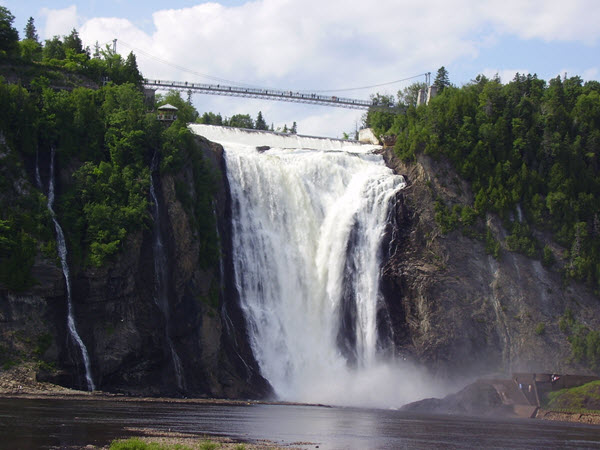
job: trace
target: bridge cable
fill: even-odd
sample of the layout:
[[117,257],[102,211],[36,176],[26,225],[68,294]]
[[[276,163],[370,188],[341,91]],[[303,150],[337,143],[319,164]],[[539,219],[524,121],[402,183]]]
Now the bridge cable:
[[[385,83],[378,84],[367,86],[352,88],[333,89],[325,90],[313,90],[309,91],[309,92],[337,92],[350,91],[367,89],[389,85],[398,83],[420,77],[426,75],[426,73],[422,73],[417,75]],[[304,92],[308,92],[308,91],[304,91]]]
[[173,67],[185,72],[191,73],[191,74],[202,77],[217,81],[228,83],[235,85],[249,87],[258,88],[262,88],[259,86],[239,82],[217,77],[195,71],[163,59],[153,55],[145,51],[135,47],[121,40],[119,40],[120,43],[140,53],[144,56],[148,57],[157,61]]
[[[120,39],[119,42],[127,47],[140,53],[145,56],[183,71],[198,76],[217,81],[229,83],[240,86],[269,90],[274,90],[274,88],[269,88],[262,86],[254,85],[212,76],[192,70],[153,55],[141,49],[135,47]],[[307,89],[297,91],[299,92],[308,93],[329,92],[340,92],[360,90],[368,89],[390,85],[427,75],[427,73],[423,73],[413,76],[389,82],[366,86],[350,88],[315,90]]]

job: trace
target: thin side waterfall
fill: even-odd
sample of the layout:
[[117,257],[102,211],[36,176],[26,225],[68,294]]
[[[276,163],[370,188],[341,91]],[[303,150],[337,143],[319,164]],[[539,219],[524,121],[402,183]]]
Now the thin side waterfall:
[[39,150],[36,150],[36,155],[35,174],[36,184],[39,189],[41,190],[43,189],[40,172],[39,167]]
[[398,191],[405,186],[405,180],[386,167],[381,156],[373,153],[377,147],[339,140],[292,137],[216,127],[193,125],[191,130],[223,145],[232,200],[232,226],[234,277],[247,323],[250,343],[262,374],[271,384],[279,397],[283,400],[380,407],[399,406],[427,392],[421,372],[402,361],[395,361],[391,341],[380,342],[379,336],[390,336],[391,330],[378,334],[378,327],[390,326],[376,318],[387,316],[387,307],[379,289],[382,249],[391,207]]
[[159,204],[154,185],[153,176],[151,173],[150,193],[152,198],[152,212],[154,220],[153,232],[154,235],[153,246],[155,277],[155,295],[154,300],[161,311],[165,320],[165,335],[173,365],[176,378],[177,385],[180,390],[185,390],[185,381],[181,361],[174,347],[171,337],[171,325],[168,300],[168,288],[167,257],[163,242],[160,224],[160,215]]
[[[80,336],[77,330],[73,310],[70,274],[67,259],[68,255],[67,252],[66,243],[63,231],[56,217],[53,207],[55,196],[54,192],[55,176],[54,170],[55,156],[55,150],[53,147],[51,151],[50,170],[50,176],[48,190],[48,198],[47,207],[50,212],[55,227],[59,258],[60,258],[67,291],[67,304],[68,308],[67,322],[69,334],[81,351],[85,369],[85,374],[88,390],[92,391],[96,389],[93,381],[90,361],[87,349]],[[41,186],[41,180],[39,176],[39,169],[37,165],[37,155],[36,157],[36,180]]]

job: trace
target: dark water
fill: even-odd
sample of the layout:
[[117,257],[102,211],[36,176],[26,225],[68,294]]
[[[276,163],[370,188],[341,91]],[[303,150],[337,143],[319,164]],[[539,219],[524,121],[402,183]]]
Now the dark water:
[[531,420],[494,420],[459,417],[413,415],[397,411],[282,405],[258,405],[238,406],[71,400],[12,400],[0,399],[0,449],[64,448],[88,445],[104,445],[114,439],[132,434],[125,427],[141,427],[197,434],[221,435],[251,441],[265,438],[283,445],[299,442],[311,442],[306,448],[335,449],[380,449],[517,448],[538,449],[561,448],[600,448],[600,427]]

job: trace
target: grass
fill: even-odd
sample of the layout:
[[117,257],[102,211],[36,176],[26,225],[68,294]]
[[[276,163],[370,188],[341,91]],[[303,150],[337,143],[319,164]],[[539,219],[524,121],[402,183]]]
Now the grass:
[[[134,437],[124,440],[116,440],[111,443],[110,450],[214,450],[220,448],[221,444],[211,441],[203,441],[192,447],[186,445],[176,444],[161,444],[153,442],[146,442],[139,438]],[[234,447],[234,450],[245,450],[245,446],[243,444],[239,444]]]
[[[174,445],[166,445],[155,443],[148,443],[138,438],[130,438],[125,440],[117,440],[112,442],[110,446],[110,450],[192,450],[191,447],[178,444]],[[204,450],[204,446],[200,448]],[[215,446],[210,448],[216,448]]]
[[570,412],[585,412],[600,413],[600,380],[588,383],[584,385],[573,388],[565,389],[549,393],[544,407],[552,410]]

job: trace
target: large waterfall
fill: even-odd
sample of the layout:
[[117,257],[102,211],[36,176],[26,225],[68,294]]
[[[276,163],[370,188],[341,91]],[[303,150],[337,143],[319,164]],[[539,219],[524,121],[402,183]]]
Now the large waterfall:
[[373,153],[374,147],[347,141],[291,136],[202,125],[190,125],[193,132],[223,145],[232,200],[232,224],[233,258],[236,286],[248,326],[250,343],[263,375],[281,399],[295,401],[383,407],[397,406],[417,398],[415,385],[406,388],[407,377],[420,384],[419,371],[393,359],[392,342],[381,339],[377,326],[386,326],[379,317],[386,317],[385,304],[379,291],[379,279],[382,260],[381,249],[392,204],[397,192],[405,186],[404,179],[387,168],[381,156]]

